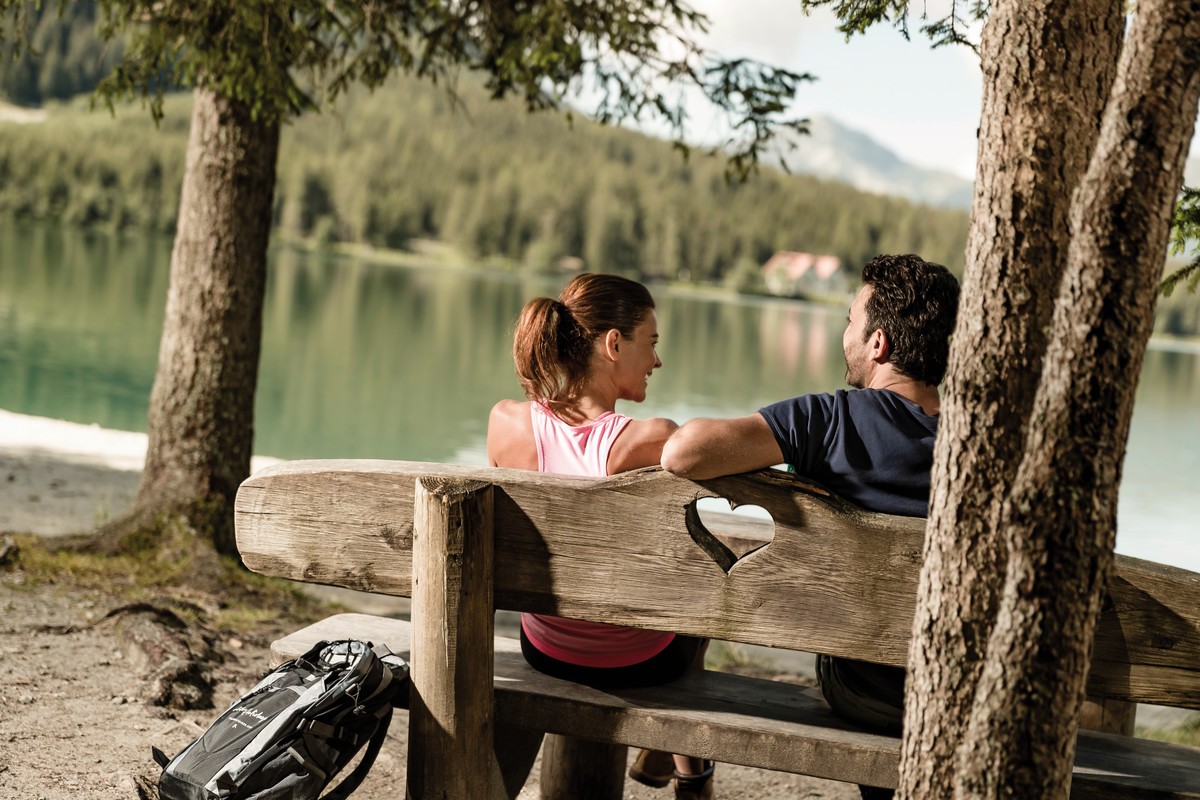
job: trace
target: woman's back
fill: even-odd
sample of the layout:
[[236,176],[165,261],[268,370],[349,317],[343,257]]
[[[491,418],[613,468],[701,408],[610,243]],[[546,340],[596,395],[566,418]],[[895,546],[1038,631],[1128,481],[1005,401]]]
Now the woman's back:
[[[535,408],[539,403],[502,400],[495,405],[489,417],[487,443],[490,464],[494,466],[571,474],[602,476],[658,464],[665,441],[678,426],[672,420],[661,418],[639,420],[615,413],[624,422],[608,421],[604,427],[605,460],[598,462],[605,465],[604,469],[593,471],[561,470],[553,464],[546,466],[540,457],[534,429]],[[601,439],[591,439],[599,434],[585,429],[599,421],[606,415],[601,415],[597,420],[587,421],[582,426],[571,426],[554,416],[557,424],[575,432],[564,434],[571,437],[589,439],[592,446],[598,446]]]
[[533,435],[536,448],[539,471],[570,475],[607,476],[610,452],[615,442],[632,420],[628,416],[614,412],[605,412],[595,419],[582,425],[572,426],[559,419],[543,403],[530,403]]

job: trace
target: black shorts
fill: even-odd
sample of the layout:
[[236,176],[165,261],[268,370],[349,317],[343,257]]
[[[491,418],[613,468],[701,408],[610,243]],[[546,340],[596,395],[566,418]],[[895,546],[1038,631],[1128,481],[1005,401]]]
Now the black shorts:
[[528,639],[522,627],[520,634],[521,650],[527,662],[535,669],[545,674],[598,688],[637,688],[663,684],[678,679],[694,664],[708,640],[689,636],[676,635],[663,651],[644,661],[629,666],[607,668],[581,666],[558,660],[536,649]]
[[871,731],[897,736],[902,732],[905,669],[824,655],[819,655],[817,661],[818,682],[826,700],[837,715]]

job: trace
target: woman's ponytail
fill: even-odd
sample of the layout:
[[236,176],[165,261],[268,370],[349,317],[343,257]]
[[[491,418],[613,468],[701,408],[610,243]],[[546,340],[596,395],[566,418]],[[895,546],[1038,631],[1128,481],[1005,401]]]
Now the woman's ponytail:
[[544,296],[531,300],[524,306],[515,327],[513,353],[517,374],[527,399],[545,402],[553,409],[570,403],[579,395],[588,376],[594,341],[607,330],[616,329],[628,338],[654,307],[653,299],[642,284],[617,276],[581,274],[568,283],[558,301]]

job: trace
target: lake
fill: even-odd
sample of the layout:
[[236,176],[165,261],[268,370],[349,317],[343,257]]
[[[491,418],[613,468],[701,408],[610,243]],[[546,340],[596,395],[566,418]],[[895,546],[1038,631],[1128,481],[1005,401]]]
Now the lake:
[[[484,465],[487,411],[498,398],[522,396],[511,366],[511,328],[524,301],[538,294],[555,294],[564,279],[442,268],[402,268],[278,247],[272,251],[256,412],[255,452],[283,458],[383,458]],[[165,301],[170,240],[102,233],[0,220],[0,409],[144,432]],[[844,311],[790,302],[718,298],[657,288],[662,367],[652,378],[646,403],[621,409],[637,416],[667,416],[681,422],[692,417],[742,415],[783,397],[842,387]],[[1120,499],[1118,551],[1200,571],[1200,541],[1194,485],[1200,473],[1200,346],[1154,344],[1148,353],[1139,386]]]

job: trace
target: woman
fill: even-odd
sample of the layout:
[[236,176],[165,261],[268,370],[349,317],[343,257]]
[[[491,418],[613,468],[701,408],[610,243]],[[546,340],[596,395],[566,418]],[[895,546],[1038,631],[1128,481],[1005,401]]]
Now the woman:
[[[661,364],[655,349],[659,338],[653,298],[642,284],[613,275],[581,274],[570,281],[556,300],[541,296],[525,304],[514,333],[514,362],[527,402],[500,400],[490,413],[487,442],[491,465],[577,475],[604,476],[659,463],[663,444],[678,425],[666,418],[635,420],[615,411],[617,400],[644,401],[650,376]],[[613,687],[650,686],[674,680],[703,657],[704,641],[692,637],[523,613],[521,623],[521,647],[527,661],[540,672],[591,685]],[[677,798],[708,798],[712,796],[712,764],[701,760],[643,750],[629,773],[639,782],[664,787],[675,776]]]

